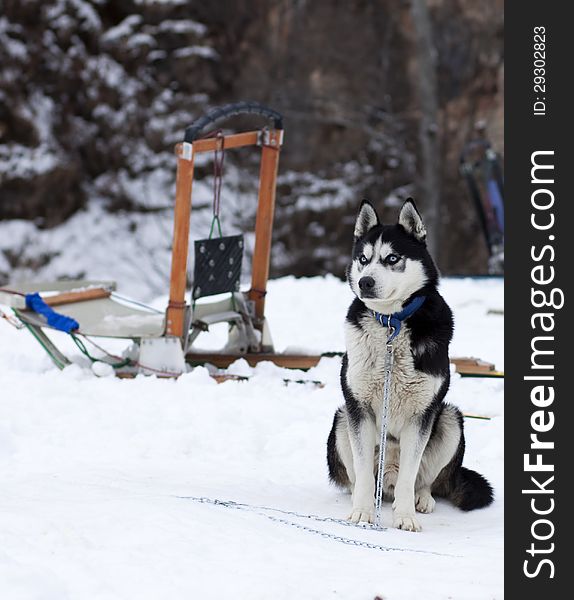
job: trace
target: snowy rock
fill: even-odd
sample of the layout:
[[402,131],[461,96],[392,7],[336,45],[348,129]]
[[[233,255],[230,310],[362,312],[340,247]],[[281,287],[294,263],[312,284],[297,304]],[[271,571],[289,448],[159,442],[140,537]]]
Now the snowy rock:
[[114,375],[114,370],[112,366],[106,363],[102,362],[94,362],[91,367],[94,374],[98,377],[109,377]]

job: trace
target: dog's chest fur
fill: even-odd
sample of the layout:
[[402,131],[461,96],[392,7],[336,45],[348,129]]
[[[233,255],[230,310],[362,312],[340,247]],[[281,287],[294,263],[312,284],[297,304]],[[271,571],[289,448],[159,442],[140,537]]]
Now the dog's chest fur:
[[[365,315],[358,320],[358,326],[347,321],[345,328],[346,345],[348,360],[346,376],[347,383],[355,399],[366,408],[372,410],[379,427],[382,408],[384,376],[384,366],[388,329],[382,326],[370,315]],[[400,333],[393,341],[394,358],[391,381],[391,392],[389,408],[389,433],[398,438],[405,423],[414,415],[423,413],[430,404],[443,383],[443,377],[429,374],[416,369],[412,352],[410,331],[407,324],[403,323]]]

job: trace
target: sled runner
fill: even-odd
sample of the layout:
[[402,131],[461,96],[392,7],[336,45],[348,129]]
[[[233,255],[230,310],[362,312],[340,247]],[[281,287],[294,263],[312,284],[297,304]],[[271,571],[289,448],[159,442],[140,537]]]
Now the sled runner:
[[[212,110],[186,129],[183,142],[176,145],[177,169],[169,301],[165,313],[117,295],[115,282],[73,281],[12,285],[0,291],[0,302],[12,307],[17,317],[43,346],[58,367],[63,368],[70,362],[46,334],[45,330],[62,330],[69,334],[85,355],[96,361],[83,342],[90,337],[118,338],[132,340],[133,344],[126,356],[119,357],[108,355],[105,361],[112,365],[120,376],[140,372],[161,374],[167,376],[178,375],[186,370],[186,363],[193,365],[244,357],[251,363],[267,360],[292,368],[308,368],[319,361],[320,357],[275,353],[269,326],[265,317],[265,299],[269,269],[278,162],[284,134],[282,117],[278,112],[254,102],[241,102]],[[251,287],[246,293],[238,290],[243,250],[243,235],[222,237],[219,216],[219,193],[221,188],[224,151],[248,147],[260,148],[261,156]],[[213,221],[209,238],[195,241],[196,258],[191,300],[186,300],[186,287],[195,156],[204,153],[214,153],[214,198]],[[194,341],[215,323],[228,323],[229,339],[220,358],[195,350]],[[219,127],[225,120],[238,115],[249,115],[264,119],[271,124],[260,129],[225,135]],[[227,294],[225,299],[209,303],[197,301],[217,294]],[[219,236],[213,237],[214,225],[218,226]]]

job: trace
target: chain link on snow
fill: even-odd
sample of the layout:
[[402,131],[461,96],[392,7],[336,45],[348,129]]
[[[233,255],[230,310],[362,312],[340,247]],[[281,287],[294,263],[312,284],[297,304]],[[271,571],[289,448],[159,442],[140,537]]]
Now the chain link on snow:
[[455,555],[423,550],[386,546],[365,541],[346,537],[312,528],[283,518],[268,514],[264,511],[276,512],[298,518],[303,518],[315,521],[329,523],[366,530],[372,530],[381,531],[381,528],[368,524],[355,524],[345,520],[328,517],[304,514],[292,511],[276,508],[205,497],[185,496],[174,496],[178,498],[204,504],[249,512],[264,517],[273,522],[289,526],[331,540],[348,545],[386,552],[409,552],[454,557]]
[[212,499],[205,497],[181,496],[177,496],[178,498],[185,499],[207,504],[220,505],[230,508],[235,508],[239,510],[243,510],[253,511],[257,510],[262,511],[269,511],[299,518],[303,518],[319,522],[332,523],[344,526],[357,528],[365,530],[374,529],[381,530],[373,525],[368,523],[356,523],[343,519],[339,519],[332,517],[323,517],[316,515],[299,513],[299,512],[261,505],[254,505],[227,500]]

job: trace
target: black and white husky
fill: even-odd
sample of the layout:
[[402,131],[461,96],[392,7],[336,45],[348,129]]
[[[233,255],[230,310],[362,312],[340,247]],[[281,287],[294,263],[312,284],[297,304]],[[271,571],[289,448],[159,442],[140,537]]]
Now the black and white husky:
[[327,446],[327,457],[330,477],[333,482],[352,491],[352,522],[373,522],[375,484],[383,391],[383,369],[386,344],[390,331],[384,324],[401,322],[393,345],[394,351],[383,484],[384,494],[393,498],[393,526],[410,531],[421,531],[414,512],[431,513],[436,505],[433,496],[448,498],[461,509],[466,511],[486,506],[492,502],[492,487],[481,475],[462,466],[465,445],[462,414],[457,408],[444,402],[450,381],[448,349],[452,336],[453,322],[451,310],[437,290],[438,272],[426,246],[426,229],[413,201],[409,198],[402,207],[397,225],[382,225],[372,204],[363,201],[355,224],[352,262],[347,269],[347,278],[355,297],[348,311],[345,324],[346,350],[342,365],[341,384],[346,404],[336,411]]

